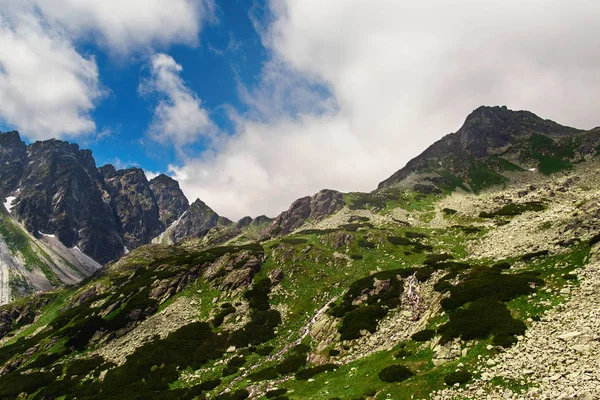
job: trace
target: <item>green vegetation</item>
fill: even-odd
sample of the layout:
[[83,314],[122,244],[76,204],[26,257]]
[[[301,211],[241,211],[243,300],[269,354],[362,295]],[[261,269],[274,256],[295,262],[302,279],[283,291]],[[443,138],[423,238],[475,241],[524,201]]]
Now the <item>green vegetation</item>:
[[381,380],[385,382],[400,382],[408,379],[415,375],[410,369],[403,365],[392,365],[381,370],[378,375]]
[[444,379],[444,380],[447,385],[452,386],[456,384],[462,385],[462,384],[466,383],[472,379],[472,374],[466,371],[457,371],[447,374]]
[[505,185],[509,179],[503,176],[481,163],[473,161],[472,160],[468,173],[470,187],[475,194],[486,188],[495,185]]
[[547,136],[539,134],[533,134],[524,145],[521,155],[523,160],[537,160],[539,171],[546,175],[572,168],[571,160],[574,159],[575,151],[579,145],[581,139],[577,138],[567,138],[555,140]]
[[481,212],[479,217],[486,218],[493,218],[497,216],[512,216],[519,215],[525,212],[532,211],[537,212],[545,210],[547,208],[545,204],[541,202],[527,202],[522,204],[514,203],[508,204],[504,206],[497,210],[490,213],[486,212]]
[[[380,272],[353,282],[348,290],[339,303],[332,306],[328,312],[332,315],[343,320],[338,328],[342,340],[349,340],[358,338],[362,329],[373,333],[376,329],[378,322],[387,315],[388,311],[400,305],[400,294],[402,293],[403,283],[399,278],[408,276],[414,271],[409,269]],[[387,288],[383,291],[383,285],[377,293],[376,286],[376,281],[386,281]],[[357,304],[356,299],[365,295],[365,300]],[[369,292],[368,296],[365,292]]]
[[430,329],[427,329],[417,332],[410,337],[415,341],[420,342],[426,342],[430,340],[434,337],[436,333],[435,330]]

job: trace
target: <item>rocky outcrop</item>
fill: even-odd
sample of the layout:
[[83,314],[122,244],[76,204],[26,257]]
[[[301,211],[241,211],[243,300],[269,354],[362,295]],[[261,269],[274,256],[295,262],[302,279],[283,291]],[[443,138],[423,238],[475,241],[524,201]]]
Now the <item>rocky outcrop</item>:
[[0,339],[4,337],[10,332],[15,330],[34,321],[39,311],[56,297],[54,294],[45,294],[39,293],[32,296],[26,301],[22,301],[17,304],[11,304],[0,307]]
[[106,188],[111,198],[113,206],[121,222],[124,238],[124,244],[129,249],[137,248],[141,245],[149,243],[165,229],[159,218],[159,210],[153,193],[143,171],[137,167],[123,170],[117,170],[111,165],[106,165],[99,169]]
[[229,226],[233,224],[230,220],[220,216],[209,207],[201,200],[197,199],[174,225],[166,232],[170,242],[176,243],[187,237],[203,237],[208,233],[211,228],[218,226]]
[[21,177],[25,161],[26,151],[26,145],[20,138],[18,132],[14,132],[0,133],[0,198],[8,196],[17,189],[19,180]]
[[324,189],[317,193],[311,197],[305,197],[297,200],[291,205],[289,209],[275,218],[265,232],[265,236],[288,234],[301,226],[308,220],[315,222],[319,221],[340,210],[344,205],[343,195],[339,192],[334,190]]
[[159,216],[160,220],[166,229],[182,215],[189,207],[189,202],[181,189],[178,182],[172,178],[162,174],[150,180],[150,187],[154,195],[159,211]]
[[104,189],[91,152],[87,150],[80,150],[78,145],[56,140],[49,140],[34,143],[27,148],[26,159],[19,184],[19,192],[14,210],[17,219],[24,224],[27,230],[38,236],[42,233],[55,235],[66,246],[70,248],[76,246],[82,251],[101,263],[105,263],[123,254],[123,243],[121,225],[110,204],[110,196]]

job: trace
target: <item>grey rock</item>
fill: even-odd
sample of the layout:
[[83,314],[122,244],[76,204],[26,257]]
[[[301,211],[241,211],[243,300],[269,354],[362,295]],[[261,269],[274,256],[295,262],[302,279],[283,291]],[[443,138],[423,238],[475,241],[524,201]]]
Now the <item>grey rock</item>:
[[189,202],[181,189],[177,181],[163,174],[162,174],[150,180],[150,187],[154,195],[159,211],[160,220],[166,229],[182,215],[189,207]]

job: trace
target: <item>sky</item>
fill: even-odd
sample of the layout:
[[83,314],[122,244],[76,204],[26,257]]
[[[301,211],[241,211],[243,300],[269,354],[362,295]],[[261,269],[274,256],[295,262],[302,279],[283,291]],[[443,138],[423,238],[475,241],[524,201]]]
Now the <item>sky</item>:
[[57,138],[91,149],[99,166],[110,162],[118,168],[142,167],[150,178],[162,172],[177,179],[189,200],[200,198],[220,214],[233,219],[264,214],[274,216],[288,208],[292,201],[326,188],[348,191],[369,191],[443,135],[458,130],[468,114],[481,105],[505,105],[512,109],[526,109],[563,124],[585,129],[600,125],[600,24],[600,3],[596,0],[203,0],[0,0],[0,131],[18,130],[27,142]]

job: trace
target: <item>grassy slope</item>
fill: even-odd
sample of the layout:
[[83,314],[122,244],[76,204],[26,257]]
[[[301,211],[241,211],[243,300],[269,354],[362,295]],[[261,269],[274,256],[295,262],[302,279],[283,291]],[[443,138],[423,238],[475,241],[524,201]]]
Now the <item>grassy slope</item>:
[[[421,244],[434,246],[433,253],[452,253],[457,260],[467,256],[466,245],[471,240],[476,240],[486,232],[466,233],[457,228],[440,229],[422,228],[409,228],[395,223],[371,228],[365,223],[346,232],[354,237],[348,248],[332,249],[328,235],[315,232],[294,235],[290,238],[274,239],[264,244],[266,260],[255,277],[255,282],[267,276],[272,270],[280,268],[284,271],[285,277],[270,299],[271,306],[282,310],[283,323],[277,327],[277,336],[258,347],[274,346],[273,354],[298,338],[313,314],[335,296],[342,295],[353,282],[376,271],[392,270],[421,265],[425,259],[425,252],[416,252],[409,246],[391,244],[387,237],[406,237],[409,232],[425,234],[427,238],[420,240]],[[287,397],[294,399],[360,398],[376,393],[376,398],[385,399],[391,394],[395,399],[422,398],[433,390],[444,388],[444,375],[455,370],[460,362],[469,370],[474,370],[479,357],[492,354],[495,350],[487,350],[492,338],[477,341],[466,356],[438,367],[432,364],[433,351],[428,343],[418,343],[411,340],[396,344],[391,350],[377,352],[342,366],[335,371],[316,375],[313,382],[296,380],[289,374],[276,386],[288,389]],[[512,315],[525,320],[542,315],[548,308],[562,302],[556,291],[569,282],[562,276],[585,264],[590,246],[581,244],[574,247],[565,255],[537,258],[522,264],[520,271],[538,271],[551,291],[539,291],[536,296],[521,296],[507,303]],[[369,207],[382,214],[398,206],[423,215],[434,212],[435,196],[391,192],[377,198],[362,194],[349,194],[346,201],[352,206]],[[240,291],[215,304],[212,302],[222,293],[201,278],[180,293],[159,306],[158,311],[168,308],[176,298],[183,297],[196,301],[200,320],[208,320],[216,307],[225,302],[240,304],[245,302]],[[209,361],[199,369],[185,368],[182,374],[193,378],[179,379],[171,384],[171,388],[180,388],[211,379],[222,378],[222,383],[212,391],[213,395],[228,389],[237,389],[249,386],[243,370],[226,377],[220,377],[225,365],[217,361]],[[113,268],[113,278],[120,282],[128,277],[130,266],[156,264],[157,258],[169,259],[175,268],[187,255],[177,253],[175,258],[170,248],[154,246],[144,251],[133,252],[126,260]],[[68,300],[70,292],[59,297],[44,310],[42,317],[8,342],[13,343],[42,327],[61,314],[60,309]],[[406,365],[416,373],[414,377],[399,383],[384,383],[377,375],[382,368],[398,363]],[[279,364],[281,359],[267,360],[268,356],[238,350],[237,354],[246,354],[245,369],[262,368]],[[467,225],[478,221],[459,215],[445,216],[456,224]],[[447,321],[447,316],[438,316],[428,324],[435,329]],[[85,349],[65,357],[65,362],[70,363],[77,354],[87,354],[89,350]],[[402,347],[409,355],[399,359],[393,357]],[[334,256],[335,252],[358,258],[351,261]],[[63,340],[56,343],[53,351],[64,348]],[[500,385],[512,386],[514,382],[496,382]],[[489,260],[480,260],[475,263],[489,264]],[[119,308],[111,315],[116,315],[124,308]],[[365,241],[375,246],[364,246]],[[303,341],[311,345],[309,338]],[[220,333],[224,328],[215,328]],[[513,263],[518,260],[506,260]]]

